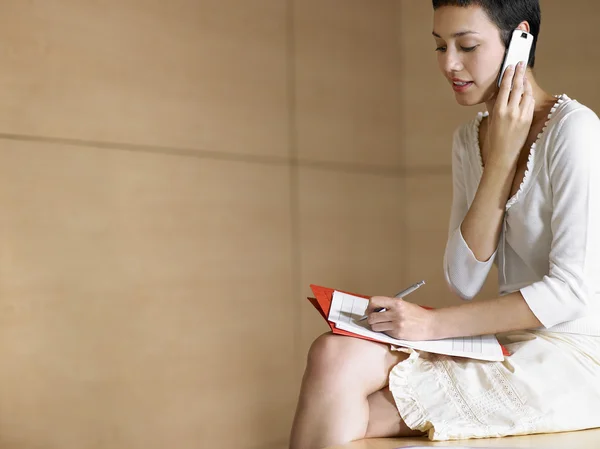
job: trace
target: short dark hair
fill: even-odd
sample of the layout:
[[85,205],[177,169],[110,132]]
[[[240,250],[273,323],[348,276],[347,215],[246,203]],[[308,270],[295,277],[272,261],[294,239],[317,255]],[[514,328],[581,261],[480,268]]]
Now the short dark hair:
[[444,6],[457,6],[461,7],[480,6],[486,13],[492,22],[496,24],[500,31],[500,35],[505,47],[508,47],[513,31],[523,21],[528,21],[530,28],[530,32],[533,36],[533,42],[528,65],[533,68],[535,63],[535,58],[536,46],[540,30],[541,20],[541,13],[539,0],[432,0],[434,10]]

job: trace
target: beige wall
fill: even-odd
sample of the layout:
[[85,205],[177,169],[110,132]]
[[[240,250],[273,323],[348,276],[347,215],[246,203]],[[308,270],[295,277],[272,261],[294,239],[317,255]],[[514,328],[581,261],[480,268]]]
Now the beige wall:
[[[423,0],[200,0],[147,1],[137,0],[52,0],[41,2],[2,0],[0,20],[0,212],[0,445],[4,448],[188,448],[221,447],[280,449],[285,447],[306,351],[312,339],[327,328],[306,300],[309,282],[371,294],[389,294],[423,277],[429,285],[413,295],[413,300],[437,306],[453,302],[442,281],[441,263],[450,199],[450,137],[453,127],[474,113],[457,107],[436,68],[430,33],[430,2]],[[539,55],[540,80],[600,110],[600,94],[595,92],[599,51],[594,43],[596,2],[580,0],[568,3],[544,0],[545,23]],[[491,295],[495,284],[492,279],[482,295]],[[561,39],[556,30],[577,30]]]

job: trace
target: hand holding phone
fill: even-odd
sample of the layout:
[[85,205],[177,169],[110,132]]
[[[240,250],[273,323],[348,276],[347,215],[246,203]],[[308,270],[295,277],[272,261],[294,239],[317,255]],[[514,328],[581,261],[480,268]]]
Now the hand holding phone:
[[529,134],[533,118],[535,104],[532,85],[526,77],[526,63],[520,62],[516,68],[510,64],[507,69],[494,104],[494,108],[489,121],[485,145],[489,150],[488,156],[489,166],[496,167],[502,167],[502,170],[515,170],[521,152]]

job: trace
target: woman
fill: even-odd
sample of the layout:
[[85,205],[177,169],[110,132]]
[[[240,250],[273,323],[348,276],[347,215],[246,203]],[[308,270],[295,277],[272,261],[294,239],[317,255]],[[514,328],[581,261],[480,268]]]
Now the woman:
[[429,311],[408,302],[384,297],[372,297],[368,311],[383,306],[389,311],[369,314],[370,327],[401,339],[418,340],[496,333],[511,353],[503,362],[488,362],[408,351],[358,339],[327,334],[317,338],[310,350],[292,433],[291,449],[316,449],[367,437],[412,436],[426,434],[433,440],[494,437],[600,427],[600,199],[600,120],[591,110],[566,95],[552,96],[541,88],[534,79],[535,44],[528,63],[508,70],[499,89],[496,80],[513,29],[529,31],[537,42],[540,25],[539,0],[434,0],[434,35],[440,70],[454,90],[457,102],[462,105],[486,104],[487,111],[455,131],[453,143],[453,201],[444,263],[447,285],[465,300],[477,295],[494,262],[498,264],[500,291],[497,298]]

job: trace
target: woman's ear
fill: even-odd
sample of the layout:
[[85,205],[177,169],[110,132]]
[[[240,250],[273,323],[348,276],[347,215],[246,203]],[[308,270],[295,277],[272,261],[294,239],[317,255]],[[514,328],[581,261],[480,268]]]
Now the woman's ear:
[[528,34],[530,31],[530,27],[528,22],[526,21],[522,21],[517,28],[519,30],[526,31]]

